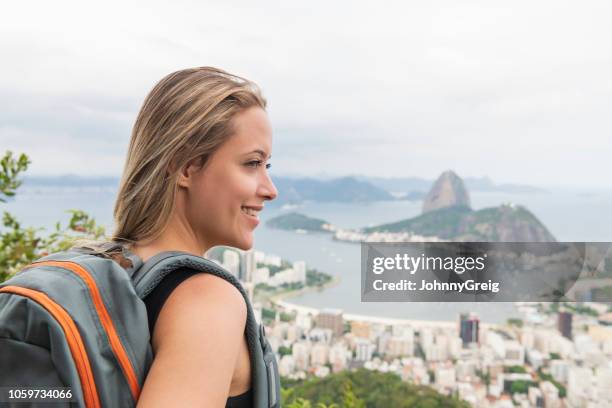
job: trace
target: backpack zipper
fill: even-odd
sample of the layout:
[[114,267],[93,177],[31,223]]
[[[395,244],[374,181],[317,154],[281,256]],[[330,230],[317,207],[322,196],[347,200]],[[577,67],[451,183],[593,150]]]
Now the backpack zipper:
[[40,261],[32,264],[27,267],[42,266],[51,266],[69,270],[79,276],[86,284],[91,295],[94,306],[109,340],[111,348],[121,367],[135,402],[137,401],[141,390],[134,368],[121,342],[109,313],[105,306],[96,282],[87,270],[77,263],[69,261]]
[[101,406],[91,367],[82,338],[74,322],[65,309],[55,302],[44,293],[36,290],[15,286],[5,286],[0,289],[0,293],[10,293],[25,297],[37,303],[47,310],[60,325],[66,337],[71,354],[76,366],[82,389],[86,408],[100,408]]

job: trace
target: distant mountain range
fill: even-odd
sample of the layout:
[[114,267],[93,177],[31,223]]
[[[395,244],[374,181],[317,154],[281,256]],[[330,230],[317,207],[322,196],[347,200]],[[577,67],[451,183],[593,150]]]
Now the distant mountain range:
[[[279,205],[290,203],[297,204],[306,201],[329,202],[363,202],[395,200],[399,199],[416,201],[424,198],[427,191],[432,187],[434,180],[430,180],[418,178],[384,178],[357,176],[351,176],[324,180],[312,178],[294,178],[275,176],[273,180],[279,192],[278,200],[270,204]],[[24,177],[22,186],[26,188],[33,187],[92,187],[119,188],[119,177],[82,177],[73,175],[51,177],[35,176]],[[534,187],[508,184],[496,185],[489,178],[472,179],[464,179],[465,186],[472,191],[536,192],[545,191]]]
[[[510,204],[505,204],[476,211],[471,209],[469,193],[460,177],[454,171],[449,170],[442,173],[428,192],[423,203],[423,213],[418,216],[368,228],[364,228],[359,231],[366,234],[378,232],[401,233],[409,233],[422,236],[439,238],[452,241],[509,242],[555,242],[555,238],[541,222],[526,207]],[[289,230],[318,231],[337,229],[324,220],[313,218],[297,213],[288,213],[268,220],[268,225],[274,228]]]
[[299,203],[305,201],[332,202],[361,202],[394,200],[395,199],[391,193],[366,181],[360,181],[353,177],[346,177],[323,181],[309,178],[294,179],[281,177],[274,177],[273,180],[279,192],[278,201],[280,202]]
[[[432,186],[435,180],[411,177],[383,178],[379,177],[355,176],[359,180],[369,182],[378,187],[390,192],[422,192],[424,195]],[[545,192],[546,190],[541,188],[527,185],[502,183],[504,184],[496,184],[489,177],[473,178],[467,177],[462,180],[468,189],[473,192],[496,192],[519,193],[526,193]]]
[[65,175],[61,176],[24,176],[22,187],[67,187],[113,187],[118,188],[120,180],[118,177],[107,176],[93,177],[83,177],[75,175]]

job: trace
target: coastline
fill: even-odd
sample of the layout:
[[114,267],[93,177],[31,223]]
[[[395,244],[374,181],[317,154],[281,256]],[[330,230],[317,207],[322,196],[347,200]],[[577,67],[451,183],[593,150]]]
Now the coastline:
[[320,286],[306,286],[300,289],[293,290],[289,290],[270,296],[269,301],[275,305],[276,305],[286,299],[298,296],[305,293],[323,290],[336,285],[340,283],[341,278],[337,276],[333,276],[330,281]]
[[[456,328],[459,322],[455,321],[440,321],[420,320],[393,318],[386,317],[351,314],[343,314],[343,319],[347,321],[356,321],[376,324],[393,325],[405,325],[420,328]],[[306,306],[297,305],[283,300],[279,300],[274,304],[286,311],[294,311],[316,315],[320,312],[319,309]],[[501,326],[498,324],[481,322],[480,324],[482,328],[493,329]]]
[[[418,328],[453,328],[457,327],[457,321],[453,320],[439,321],[393,318],[387,317],[356,314],[343,314],[343,319],[347,321],[355,321],[388,325],[406,325]],[[284,311],[290,312],[294,311],[317,316],[320,312],[320,309],[312,307],[295,304],[288,301],[293,297],[316,290],[323,290],[340,283],[340,277],[335,276],[331,281],[319,287],[305,287],[298,290],[288,291],[272,296],[268,299],[273,305],[280,308]],[[481,327],[489,329],[501,327],[499,324],[480,322]]]

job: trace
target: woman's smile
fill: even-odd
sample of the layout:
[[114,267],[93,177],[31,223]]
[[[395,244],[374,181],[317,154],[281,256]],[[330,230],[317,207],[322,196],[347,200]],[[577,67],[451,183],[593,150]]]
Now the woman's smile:
[[258,213],[263,209],[263,206],[255,207],[247,206],[243,206],[241,207],[241,211],[249,220],[249,221],[253,223],[255,228],[259,223]]

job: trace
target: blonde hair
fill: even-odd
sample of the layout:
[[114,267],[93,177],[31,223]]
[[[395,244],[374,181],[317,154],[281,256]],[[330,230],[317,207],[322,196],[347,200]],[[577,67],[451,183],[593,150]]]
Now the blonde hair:
[[177,71],[168,75],[155,85],[146,98],[134,124],[123,175],[114,209],[115,229],[112,236],[113,241],[127,243],[154,239],[162,233],[168,222],[174,205],[178,175],[184,166],[198,158],[202,166],[215,151],[232,133],[232,119],[240,112],[251,107],[266,108],[266,102],[257,86],[251,81],[213,67],[200,67]]

